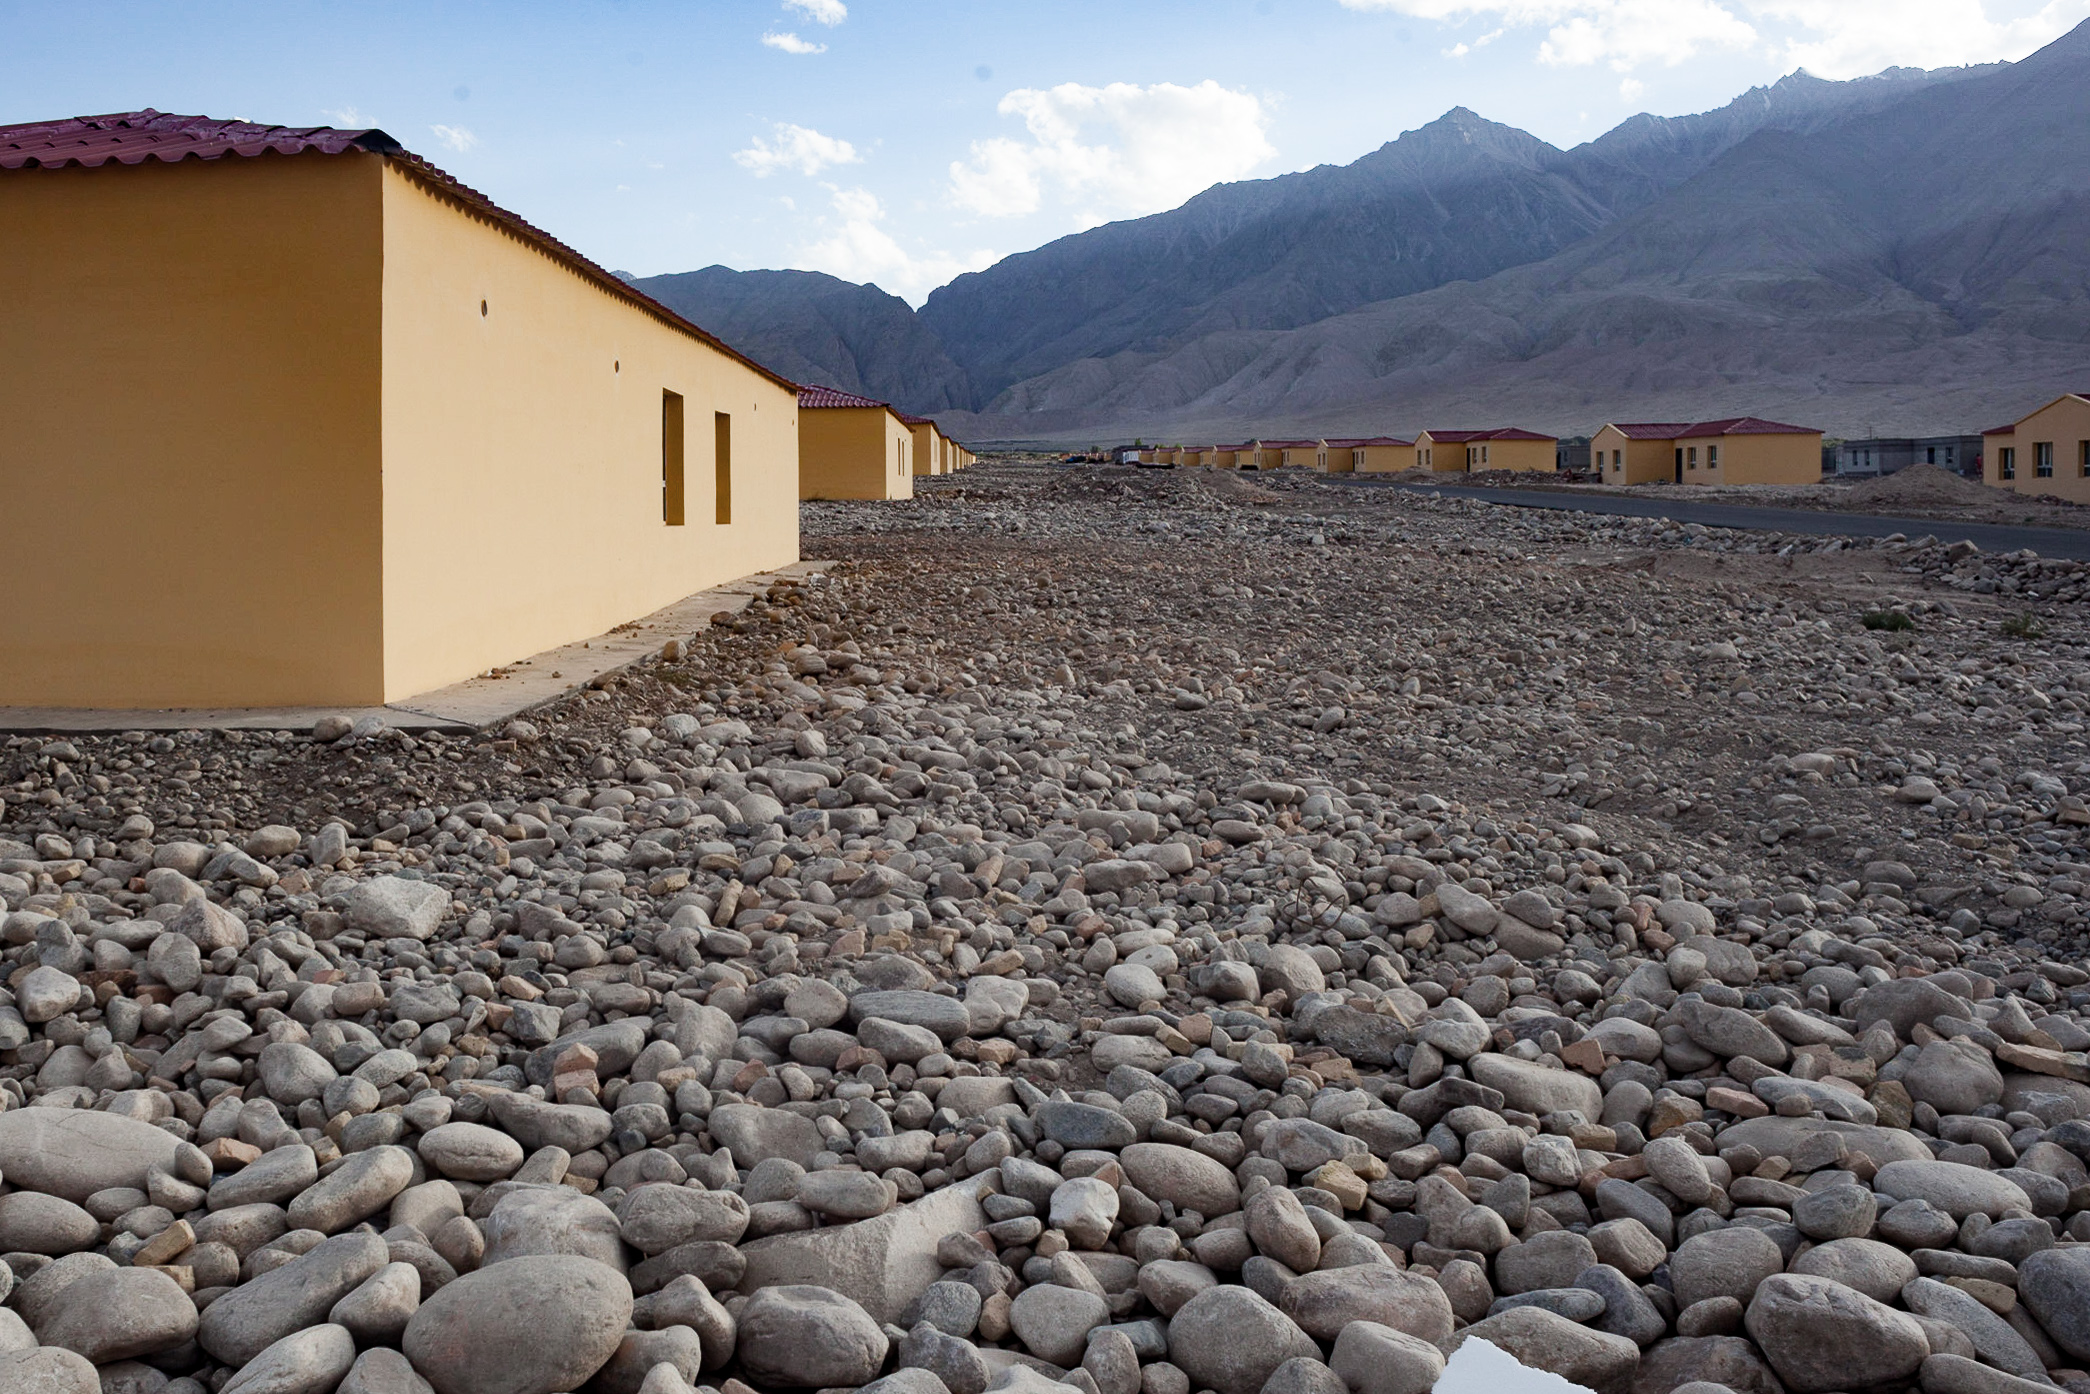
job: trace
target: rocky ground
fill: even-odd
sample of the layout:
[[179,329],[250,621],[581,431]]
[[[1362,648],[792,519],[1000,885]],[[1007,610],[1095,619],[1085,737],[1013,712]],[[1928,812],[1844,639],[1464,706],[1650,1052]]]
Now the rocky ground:
[[1568,492],[1709,504],[1807,509],[1993,525],[2090,528],[2090,507],[2051,495],[2021,494],[1930,465],[1916,465],[1885,476],[1853,480],[1830,477],[1805,485],[1676,485],[1667,481],[1635,485],[1614,485],[1548,474],[1493,471],[1454,475],[1411,469],[1392,476],[1404,483],[1564,490]]
[[1781,537],[1473,505],[1316,479],[987,464],[893,504],[810,506],[805,551],[837,564],[574,699],[474,738],[360,730],[7,739],[1,751],[0,1394],[535,1394],[879,1388],[880,1393],[1420,1394],[1468,1336],[1608,1394],[2090,1391],[2090,854],[2086,569],[1931,545]]

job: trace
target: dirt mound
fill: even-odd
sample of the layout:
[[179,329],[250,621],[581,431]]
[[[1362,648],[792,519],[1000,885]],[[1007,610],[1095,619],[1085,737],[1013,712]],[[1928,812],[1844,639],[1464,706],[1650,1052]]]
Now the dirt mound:
[[1891,474],[1856,484],[1849,488],[1844,505],[1848,509],[1867,512],[1890,511],[1897,507],[1932,507],[1979,506],[1997,501],[1999,491],[1931,464],[1916,464]]

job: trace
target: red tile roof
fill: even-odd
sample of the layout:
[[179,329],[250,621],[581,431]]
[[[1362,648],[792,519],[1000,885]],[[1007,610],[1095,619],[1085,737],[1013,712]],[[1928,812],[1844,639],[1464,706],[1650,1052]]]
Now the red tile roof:
[[2006,425],[1986,430],[1980,433],[1985,437],[1994,435],[2014,434],[2018,424],[2014,422]]
[[1606,429],[1616,430],[1627,438],[1634,440],[1666,440],[1678,438],[1690,428],[1691,423],[1678,422],[1674,423],[1607,423]]
[[1711,436],[1770,434],[1792,434],[1821,435],[1820,429],[1767,421],[1753,416],[1695,423],[1678,434],[1677,438],[1699,438]]
[[895,409],[895,415],[905,424],[911,427],[927,425],[932,427],[936,424],[933,418],[911,414]]
[[1312,440],[1279,440],[1266,439],[1256,442],[1260,447],[1270,449],[1294,449],[1317,448],[1319,442]]
[[813,385],[802,385],[797,388],[799,406],[803,409],[826,408],[878,408],[888,410],[903,421],[907,419],[888,403],[829,387]]
[[1517,428],[1494,428],[1484,430],[1462,431],[1430,431],[1426,432],[1435,443],[1466,443],[1490,441],[1538,441],[1553,440],[1557,438]]
[[1385,447],[1410,447],[1414,442],[1390,437],[1375,437],[1371,438],[1330,438],[1324,443],[1333,448]]
[[369,153],[391,159],[404,173],[540,247],[600,289],[724,353],[782,387],[795,388],[796,384],[759,364],[561,242],[404,147],[381,129],[343,130],[327,127],[294,128],[164,113],[151,109],[0,127],[0,170],[98,167],[110,162],[135,166],[151,159],[175,165],[187,159],[214,160],[227,156]]

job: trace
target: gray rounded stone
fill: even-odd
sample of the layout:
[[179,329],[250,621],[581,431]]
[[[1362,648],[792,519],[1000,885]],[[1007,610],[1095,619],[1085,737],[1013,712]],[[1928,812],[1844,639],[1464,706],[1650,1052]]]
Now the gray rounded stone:
[[1853,1184],[1828,1187],[1819,1191],[1809,1192],[1794,1200],[1791,1209],[1794,1225],[1811,1240],[1822,1241],[1864,1237],[1870,1234],[1878,1214],[1877,1200],[1873,1192],[1864,1187]]
[[412,1181],[415,1173],[414,1154],[401,1146],[384,1145],[349,1154],[335,1170],[300,1193],[287,1207],[287,1218],[293,1229],[312,1229],[324,1234],[336,1233],[384,1210]]
[[1025,1288],[1014,1300],[1010,1312],[1010,1324],[1027,1349],[1040,1358],[1063,1367],[1078,1364],[1090,1331],[1109,1319],[1109,1305],[1103,1297],[1084,1290],[1044,1283]]
[[80,1206],[62,1198],[33,1191],[21,1191],[0,1197],[0,1250],[59,1256],[95,1246],[101,1229],[94,1216]]
[[170,1132],[118,1114],[85,1109],[18,1108],[0,1114],[0,1174],[17,1190],[36,1191],[79,1203],[98,1191],[121,1187],[144,1189],[153,1167],[174,1173],[181,1144]]
[[1273,1372],[1286,1361],[1299,1355],[1318,1359],[1321,1354],[1311,1338],[1283,1313],[1246,1287],[1213,1287],[1188,1300],[1177,1312],[1168,1327],[1168,1359],[1189,1376],[1197,1388],[1213,1389],[1220,1394],[1257,1394]]
[[590,1258],[622,1273],[626,1265],[617,1215],[600,1201],[563,1185],[517,1189],[502,1197],[481,1223],[486,1242],[481,1268],[524,1256],[565,1255]]
[[2031,1200],[2019,1186],[1990,1172],[1952,1162],[1937,1160],[1922,1161],[1904,1160],[1887,1163],[1878,1170],[1872,1182],[1874,1191],[1895,1201],[1923,1199],[1960,1221],[1977,1212],[1999,1219],[2007,1209],[2031,1210]]
[[1850,1287],[1819,1277],[1780,1273],[1762,1281],[1746,1311],[1745,1327],[1791,1394],[1816,1394],[1888,1384],[1910,1378],[1930,1352],[1927,1337],[1914,1317],[1887,1306]]
[[85,1274],[65,1288],[63,1298],[52,1305],[35,1327],[39,1343],[72,1349],[98,1366],[180,1348],[196,1335],[199,1318],[192,1300],[171,1277],[153,1268],[114,1268]]
[[1776,1242],[1761,1230],[1745,1225],[1735,1225],[1694,1236],[1679,1247],[1670,1259],[1670,1272],[1678,1304],[1686,1307],[1713,1297],[1730,1296],[1747,1305],[1760,1282],[1784,1269],[1783,1255]]
[[1822,1243],[1798,1256],[1791,1265],[1790,1272],[1837,1281],[1882,1302],[1893,1302],[1904,1287],[1918,1275],[1916,1264],[1908,1255],[1892,1245],[1865,1238],[1845,1238]]
[[0,1353],[0,1389],[10,1394],[102,1394],[99,1377],[94,1366],[78,1353],[56,1347],[42,1347]]
[[749,1224],[749,1204],[740,1194],[702,1190],[689,1186],[654,1184],[639,1187],[626,1197],[617,1214],[623,1239],[646,1255],[658,1254],[684,1244],[705,1241],[737,1243]]
[[1321,1270],[1292,1279],[1283,1286],[1277,1306],[1312,1338],[1331,1342],[1349,1322],[1359,1320],[1378,1322],[1434,1343],[1451,1335],[1453,1320],[1451,1306],[1441,1287],[1430,1279],[1387,1264]]
[[738,1358],[753,1382],[792,1388],[863,1385],[876,1377],[888,1354],[889,1342],[883,1330],[860,1305],[838,1293],[806,1284],[759,1288],[738,1313]]
[[354,1364],[356,1356],[355,1338],[342,1326],[325,1324],[295,1332],[277,1341],[246,1363],[225,1385],[220,1394],[328,1394],[338,1386]]
[[1132,1185],[1150,1199],[1170,1201],[1180,1209],[1193,1210],[1208,1217],[1231,1213],[1240,1207],[1240,1187],[1232,1172],[1215,1160],[1189,1148],[1171,1144],[1147,1142],[1130,1145],[1120,1153],[1120,1161]]
[[1445,1368],[1445,1357],[1436,1345],[1402,1331],[1373,1322],[1357,1321],[1345,1328],[1335,1341],[1329,1365],[1352,1394],[1429,1394]]
[[520,1257],[485,1267],[450,1282],[423,1302],[408,1324],[401,1346],[417,1371],[441,1394],[551,1394],[578,1389],[613,1355],[629,1326],[633,1301],[629,1284],[619,1271],[588,1258],[555,1254]]
[[2027,1257],[2019,1267],[2017,1289],[2020,1298],[2059,1348],[2080,1361],[2090,1361],[2090,1246],[2045,1249]]
[[459,1121],[443,1124],[422,1135],[415,1147],[424,1164],[443,1177],[483,1183],[511,1177],[522,1164],[525,1153],[520,1143],[502,1131],[480,1124]]

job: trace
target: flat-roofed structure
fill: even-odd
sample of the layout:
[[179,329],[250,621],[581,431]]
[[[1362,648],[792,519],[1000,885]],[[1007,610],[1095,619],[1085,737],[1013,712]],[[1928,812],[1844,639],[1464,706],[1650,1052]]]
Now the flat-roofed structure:
[[699,591],[798,560],[796,388],[376,129],[297,128],[141,111],[0,127],[0,260],[10,271],[0,374],[13,388],[0,428],[0,507],[18,537],[61,523],[94,538],[93,564],[14,567],[0,615],[0,706],[103,709],[373,706],[413,697],[645,616]]

